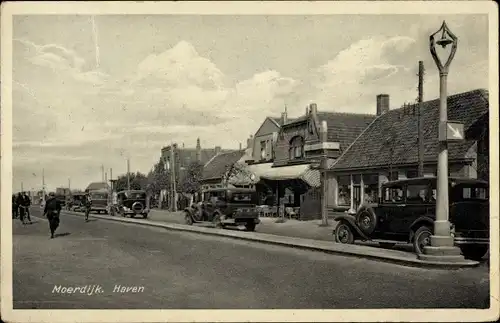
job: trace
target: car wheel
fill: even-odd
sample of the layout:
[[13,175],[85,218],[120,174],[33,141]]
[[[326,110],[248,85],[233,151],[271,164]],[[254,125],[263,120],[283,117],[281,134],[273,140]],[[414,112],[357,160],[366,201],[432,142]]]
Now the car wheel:
[[489,249],[487,245],[464,245],[460,247],[462,253],[465,258],[478,261],[482,259],[486,254],[488,250]]
[[344,221],[340,221],[335,230],[335,240],[337,243],[348,244],[353,244],[354,242],[354,235],[350,225],[346,222]]
[[356,223],[362,232],[367,235],[370,235],[374,230],[377,222],[377,218],[375,213],[373,209],[368,207],[365,207],[358,211],[356,215]]
[[193,220],[190,215],[186,212],[185,215],[185,224],[190,225],[194,224],[193,223]]
[[430,228],[426,226],[420,226],[416,231],[413,238],[413,244],[414,250],[416,254],[423,254],[425,246],[427,246],[431,244],[431,238],[432,232],[431,228]]
[[256,224],[253,222],[247,222],[245,225],[246,230],[251,232],[255,231]]

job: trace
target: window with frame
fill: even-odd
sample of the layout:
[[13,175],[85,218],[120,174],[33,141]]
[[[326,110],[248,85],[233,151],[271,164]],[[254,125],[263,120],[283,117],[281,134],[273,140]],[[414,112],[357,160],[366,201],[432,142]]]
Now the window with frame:
[[399,179],[399,175],[398,171],[390,171],[389,173],[388,180],[390,181],[394,181]]
[[406,171],[406,177],[409,178],[414,178],[418,177],[418,171],[414,170],[410,170]]
[[303,137],[299,136],[295,136],[290,140],[289,151],[289,159],[291,160],[304,158],[304,141]]
[[337,205],[340,206],[350,206],[351,200],[351,187],[350,185],[351,183],[349,174],[344,176],[339,176],[337,177],[338,189],[338,194]]
[[385,187],[384,190],[383,194],[384,202],[391,203],[395,203],[402,202],[404,199],[404,190],[403,185],[397,185],[399,186],[395,186]]
[[428,185],[422,184],[418,185],[414,184],[416,185],[408,185],[407,188],[407,192],[406,199],[408,203],[424,203],[429,202],[429,195],[428,197],[429,190]]
[[260,144],[260,156],[261,160],[265,159],[266,158],[267,148],[267,141],[261,141]]

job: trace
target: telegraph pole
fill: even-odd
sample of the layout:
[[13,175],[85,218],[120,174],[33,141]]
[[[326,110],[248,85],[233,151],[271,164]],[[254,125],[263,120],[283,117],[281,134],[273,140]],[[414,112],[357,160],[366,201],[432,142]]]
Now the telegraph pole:
[[23,182],[21,182],[21,192],[24,192]]
[[71,181],[69,177],[68,179],[68,190],[72,191],[71,190]]
[[101,165],[102,180],[104,183],[104,165]]
[[44,167],[42,170],[42,195],[43,195],[42,197],[42,201],[45,202],[45,194],[46,196],[45,187],[45,182],[44,171]]
[[418,137],[418,176],[423,178],[424,174],[424,146],[423,125],[422,115],[423,105],[423,92],[424,72],[424,68],[423,61],[419,61],[418,84],[418,111],[417,115]]
[[127,189],[130,190],[130,160],[131,159],[127,158]]
[[171,174],[171,179],[172,199],[172,211],[175,212],[177,211],[176,198],[176,185],[175,158],[174,144],[172,144],[171,147],[171,160],[170,164]]

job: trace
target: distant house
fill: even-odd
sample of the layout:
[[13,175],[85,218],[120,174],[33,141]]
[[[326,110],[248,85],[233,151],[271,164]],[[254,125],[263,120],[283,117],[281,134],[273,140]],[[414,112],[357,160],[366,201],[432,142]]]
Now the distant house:
[[[327,204],[330,209],[355,211],[366,199],[378,200],[381,184],[389,180],[418,177],[418,140],[416,107],[389,110],[389,95],[378,95],[377,100],[377,109],[380,115],[372,122],[352,144],[344,148],[336,162],[327,170]],[[448,96],[448,120],[464,123],[465,140],[448,143],[449,175],[454,176],[476,178],[489,180],[489,144],[488,129],[489,111],[488,92],[482,89]],[[424,176],[433,176],[437,174],[439,102],[438,99],[424,102],[421,116],[424,127]]]
[[236,164],[244,165],[245,155],[245,150],[237,150],[239,151],[226,152],[222,152],[216,155],[209,161],[205,165],[203,170],[201,183],[202,185],[202,191],[210,188],[217,188],[226,187],[231,185],[228,181],[228,177],[232,173],[233,167],[239,167]]

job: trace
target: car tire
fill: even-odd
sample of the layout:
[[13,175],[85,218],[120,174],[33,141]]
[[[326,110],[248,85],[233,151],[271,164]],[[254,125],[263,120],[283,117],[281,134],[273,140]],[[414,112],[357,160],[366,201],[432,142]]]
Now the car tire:
[[375,211],[370,207],[363,207],[357,212],[356,217],[356,224],[365,235],[370,235],[375,229],[377,222],[377,217]]
[[348,222],[344,221],[340,221],[337,225],[335,229],[335,242],[345,244],[353,244],[354,242],[354,234],[350,224]]
[[251,232],[255,231],[256,225],[254,222],[247,222],[245,225],[246,232],[247,231]]
[[489,247],[486,245],[464,245],[460,247],[462,254],[465,258],[478,261],[482,259],[486,254],[488,251]]
[[431,244],[430,238],[433,233],[431,228],[427,226],[420,226],[415,232],[413,236],[413,248],[415,253],[418,254],[422,254],[424,251],[424,247]]

